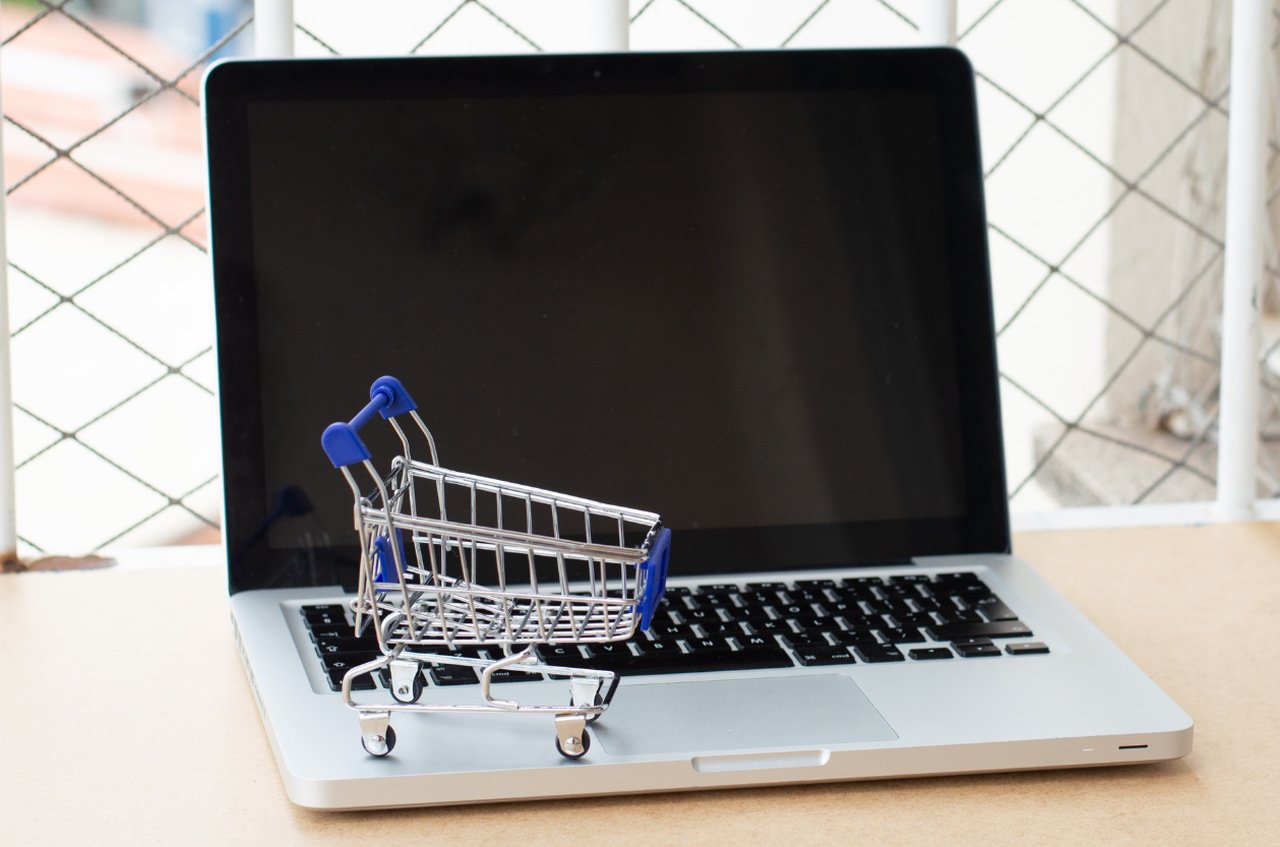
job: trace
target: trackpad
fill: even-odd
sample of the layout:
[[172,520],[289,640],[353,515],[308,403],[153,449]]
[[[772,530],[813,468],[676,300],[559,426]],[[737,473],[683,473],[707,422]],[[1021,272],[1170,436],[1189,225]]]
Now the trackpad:
[[844,675],[824,674],[629,685],[623,684],[606,714],[590,731],[601,746],[613,755],[688,753],[761,748],[799,748],[897,739],[896,735],[853,681]]

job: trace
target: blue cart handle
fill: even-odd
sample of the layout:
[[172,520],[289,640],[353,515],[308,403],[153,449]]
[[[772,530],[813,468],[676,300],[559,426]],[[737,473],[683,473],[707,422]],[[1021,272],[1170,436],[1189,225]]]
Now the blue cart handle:
[[370,389],[370,402],[347,423],[336,422],[325,428],[321,440],[322,447],[335,468],[339,468],[370,459],[371,455],[358,433],[377,413],[386,419],[415,410],[417,406],[400,381],[392,376],[381,376],[373,382]]

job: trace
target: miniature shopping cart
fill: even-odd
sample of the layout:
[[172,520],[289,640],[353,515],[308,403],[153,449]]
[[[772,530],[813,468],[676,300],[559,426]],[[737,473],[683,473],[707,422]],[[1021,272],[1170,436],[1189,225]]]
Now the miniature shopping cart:
[[[354,610],[356,635],[372,627],[381,656],[348,670],[342,681],[343,702],[357,712],[363,745],[374,756],[385,756],[395,745],[392,711],[533,713],[554,715],[557,750],[569,759],[584,756],[591,742],[585,726],[606,711],[619,684],[615,672],[542,663],[535,646],[624,641],[649,624],[665,587],[670,534],[655,514],[450,470],[439,466],[434,440],[400,381],[384,376],[372,384],[369,403],[348,423],[334,423],[324,430],[322,446],[355,495],[354,521],[362,550]],[[425,666],[468,666],[480,670],[481,704],[422,704]],[[492,683],[519,672],[568,678],[567,704],[535,705],[493,697]],[[379,414],[392,426],[404,452],[391,460],[389,471],[378,472],[358,431]],[[352,696],[353,679],[385,669],[393,703],[357,703]],[[424,437],[430,462],[412,458],[409,438],[396,418],[407,413]],[[371,482],[363,489],[351,468],[362,464]],[[485,659],[477,651],[484,646],[501,652],[501,658]]]

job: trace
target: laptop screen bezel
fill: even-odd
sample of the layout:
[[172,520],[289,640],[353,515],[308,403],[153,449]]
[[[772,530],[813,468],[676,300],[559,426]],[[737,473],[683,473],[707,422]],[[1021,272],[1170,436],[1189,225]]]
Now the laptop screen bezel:
[[[264,515],[268,513],[257,337],[259,318],[254,287],[252,205],[250,201],[248,112],[250,105],[307,100],[392,99],[426,91],[456,95],[502,92],[504,96],[572,96],[575,92],[644,94],[712,90],[800,90],[843,86],[930,91],[937,97],[941,126],[948,255],[952,269],[951,298],[960,401],[966,513],[959,516],[827,525],[758,527],[736,531],[721,542],[731,549],[827,550],[853,539],[854,559],[829,562],[819,555],[801,565],[811,568],[906,562],[921,556],[1005,552],[1011,548],[1000,417],[995,337],[973,69],[961,52],[943,48],[903,49],[459,57],[223,61],[206,72],[203,97],[209,176],[209,210],[217,336],[224,495],[224,529],[231,591],[283,585],[254,549]],[[684,573],[706,573],[692,560]],[[294,577],[283,584],[310,584]]]

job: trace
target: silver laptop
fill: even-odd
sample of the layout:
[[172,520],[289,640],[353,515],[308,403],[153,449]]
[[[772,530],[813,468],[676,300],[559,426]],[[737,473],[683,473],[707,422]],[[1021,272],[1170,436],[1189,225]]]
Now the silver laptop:
[[[351,809],[1160,761],[1188,753],[1193,721],[1011,550],[973,74],[960,52],[929,49],[223,62],[205,78],[229,583],[236,636],[289,799],[310,808]],[[320,450],[321,430],[361,408],[373,379],[390,372],[411,389],[445,466],[658,512],[673,532],[668,590],[647,631],[620,645],[555,645],[560,662],[618,672],[622,681],[581,759],[561,756],[546,718],[527,714],[394,713],[395,748],[372,756],[339,690],[345,671],[376,656],[376,642],[353,631],[350,602],[361,567],[351,491]],[[441,663],[418,676],[422,704],[479,705],[483,694],[473,666]],[[529,703],[563,702],[566,682],[551,675],[514,674],[492,686],[494,696]],[[389,701],[388,677],[364,674],[350,696],[360,702]],[[395,454],[395,437],[370,425],[367,444],[375,457]]]

